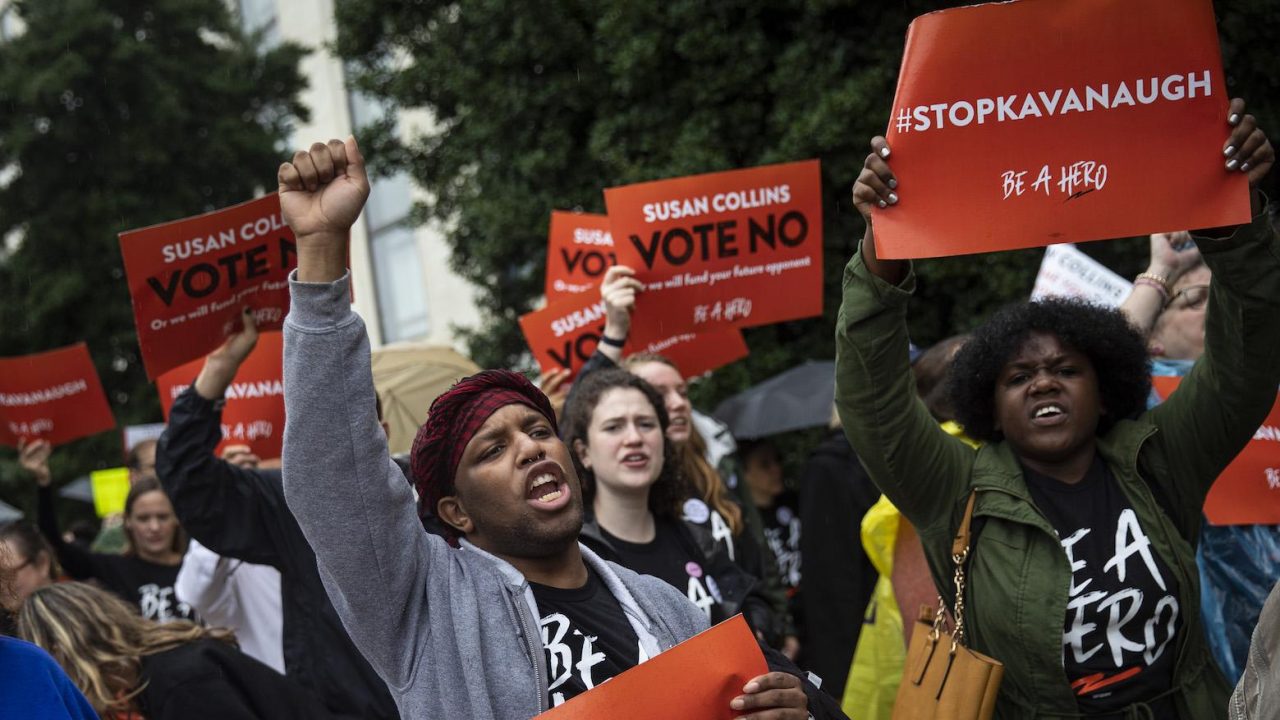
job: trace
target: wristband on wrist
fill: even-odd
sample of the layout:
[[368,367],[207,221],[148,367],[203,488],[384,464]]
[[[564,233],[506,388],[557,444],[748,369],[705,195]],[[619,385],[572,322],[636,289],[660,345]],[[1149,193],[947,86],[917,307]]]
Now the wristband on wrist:
[[612,338],[604,334],[602,334],[599,340],[600,343],[608,346],[620,349],[625,345],[625,339],[618,339]]
[[1162,276],[1154,273],[1143,272],[1136,276],[1134,283],[1136,285],[1146,285],[1154,288],[1160,293],[1163,299],[1167,301],[1171,295],[1170,286],[1168,280]]

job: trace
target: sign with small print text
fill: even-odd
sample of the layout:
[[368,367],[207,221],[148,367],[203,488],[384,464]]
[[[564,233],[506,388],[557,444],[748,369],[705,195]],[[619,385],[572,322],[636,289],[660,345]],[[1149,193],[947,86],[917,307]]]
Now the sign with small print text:
[[116,423],[85,342],[62,348],[20,357],[0,358],[0,445],[16,447],[20,439],[45,439],[55,446],[114,428]]
[[918,17],[910,25],[886,138],[892,151],[889,162],[899,182],[900,202],[872,212],[879,256],[890,259],[948,256],[1246,223],[1250,218],[1247,178],[1225,168],[1229,97],[1224,79],[1213,6],[1210,0],[1074,0],[1067,2],[1013,1],[941,10]]
[[[1280,397],[1278,402],[1251,440],[1219,476],[1205,499],[1204,514],[1212,525],[1280,524]],[[1182,381],[1181,377],[1157,376],[1152,378],[1155,392],[1166,401]]]
[[[225,401],[221,415],[222,439],[214,450],[217,455],[228,445],[248,445],[255,454],[263,459],[281,458],[285,415],[282,360],[283,341],[281,332],[266,332],[260,334],[256,347],[240,367],[224,395]],[[163,374],[156,382],[164,417],[167,422],[174,401],[197,377],[205,360],[201,358]]]
[[817,160],[804,161],[655,181],[604,190],[618,262],[633,268],[644,289],[637,297],[631,336],[647,341],[683,333],[749,327],[820,315],[822,311],[823,235],[820,164]]
[[218,347],[227,337],[241,329],[241,308],[251,306],[259,330],[279,330],[289,307],[288,273],[297,265],[295,236],[283,220],[277,193],[206,214],[119,234],[144,365],[149,379],[204,355]]

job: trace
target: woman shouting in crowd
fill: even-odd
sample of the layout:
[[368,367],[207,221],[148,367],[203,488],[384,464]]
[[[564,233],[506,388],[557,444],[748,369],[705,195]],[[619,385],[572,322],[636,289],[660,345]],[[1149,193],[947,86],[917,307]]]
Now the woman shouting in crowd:
[[976,491],[975,542],[969,555],[966,599],[967,634],[974,648],[1005,663],[996,715],[1003,718],[1150,717],[1196,720],[1225,717],[1229,689],[1209,657],[1199,613],[1199,584],[1194,555],[1203,501],[1215,477],[1244,446],[1270,410],[1280,375],[1273,353],[1280,344],[1280,246],[1256,187],[1274,162],[1273,149],[1239,99],[1228,109],[1229,138],[1213,152],[1225,154],[1223,174],[1245,172],[1253,189],[1253,224],[1192,233],[1212,273],[1204,355],[1171,399],[1148,412],[1149,371],[1144,341],[1118,312],[1069,301],[1025,303],[1003,309],[977,330],[956,356],[948,383],[957,418],[970,436],[986,443],[976,450],[943,432],[911,390],[905,310],[916,281],[910,263],[877,258],[872,207],[891,213],[911,180],[893,175],[889,145],[877,136],[852,194],[868,225],[860,250],[847,265],[837,331],[837,405],[851,443],[874,481],[917,529],[935,580],[951,604],[951,542],[967,500]]
[[674,460],[675,455],[668,433],[670,421],[658,391],[638,376],[617,369],[599,371],[582,380],[564,412],[563,438],[572,451],[587,513],[581,536],[584,543],[600,555],[637,572],[662,579],[688,597],[714,624],[742,611],[752,626],[770,622],[771,613],[765,600],[758,594],[758,581],[734,564],[704,527],[683,521],[678,510],[688,493]]

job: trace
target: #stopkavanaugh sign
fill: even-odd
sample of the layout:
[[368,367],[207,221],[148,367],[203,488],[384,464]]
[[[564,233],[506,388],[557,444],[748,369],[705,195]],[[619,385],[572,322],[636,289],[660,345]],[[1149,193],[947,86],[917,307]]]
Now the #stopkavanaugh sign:
[[[670,720],[728,720],[742,715],[730,709],[730,702],[739,695],[747,682],[769,670],[758,644],[742,616],[738,615],[713,627],[638,665],[549,711],[538,716],[547,720],[571,720],[607,717],[616,720],[637,720],[655,718]],[[565,672],[572,672],[574,668],[564,668]]]
[[259,330],[279,330],[289,307],[288,274],[297,264],[294,234],[282,218],[278,195],[274,194],[207,214],[119,234],[144,364],[149,379],[213,350],[240,327],[240,309],[246,305],[252,307]]
[[86,345],[79,343],[65,348],[26,356],[0,359],[0,445],[16,447],[20,439],[44,439],[56,445],[114,428],[116,424]]
[[679,333],[756,326],[822,314],[822,230],[820,166],[817,159],[664,180],[604,190],[618,261],[634,268],[645,289],[638,297],[631,335],[646,342]]
[[608,217],[604,215],[558,211],[553,211],[551,215],[545,277],[545,294],[549,305],[576,294],[594,290],[599,284],[608,268],[617,263]]
[[[1208,494],[1203,508],[1206,517],[1212,525],[1280,524],[1280,400],[1262,425],[1255,433],[1252,439],[1219,476]],[[1183,378],[1158,376],[1152,378],[1156,393],[1163,399],[1168,399]]]
[[[580,294],[521,317],[519,321],[527,342],[544,374],[561,369],[569,369],[573,378],[596,350],[605,322],[604,302],[597,292]],[[746,356],[749,352],[739,330],[729,328],[710,332],[678,333],[650,340],[639,339],[633,331],[623,350],[624,355],[640,352],[659,353],[672,360],[686,377],[694,377]]]
[[[259,458],[270,459],[281,457],[285,412],[283,392],[282,355],[282,332],[266,332],[261,334],[256,347],[240,367],[225,394],[225,402],[221,417],[222,439],[215,449],[217,455],[226,445],[239,444],[248,445]],[[156,382],[163,414],[167,422],[173,402],[195,379],[203,366],[204,360],[198,359],[161,375]]]
[[1223,76],[1214,13],[1210,0],[1019,0],[938,11],[919,17],[910,25],[887,137],[902,199],[897,205],[872,211],[879,255],[886,258],[936,257],[1237,224],[1250,220],[1245,174],[1226,171],[1223,149],[1230,130],[1227,120],[1229,98]]

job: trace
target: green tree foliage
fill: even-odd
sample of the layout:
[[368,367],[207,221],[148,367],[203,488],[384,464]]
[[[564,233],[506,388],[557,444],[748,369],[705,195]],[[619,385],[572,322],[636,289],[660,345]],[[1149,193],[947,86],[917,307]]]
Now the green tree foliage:
[[[339,53],[348,59],[363,90],[403,108],[428,108],[438,124],[406,145],[384,132],[373,139],[371,153],[378,165],[407,168],[431,196],[422,216],[446,221],[456,269],[479,286],[487,324],[471,337],[471,352],[480,365],[503,366],[516,362],[525,348],[515,319],[532,308],[541,292],[548,216],[553,207],[603,211],[602,188],[618,184],[814,157],[822,159],[825,202],[825,312],[822,318],[747,330],[751,357],[719,372],[696,391],[702,407],[806,358],[831,357],[841,272],[863,229],[848,194],[867,152],[867,140],[886,128],[907,26],[919,14],[959,3],[912,1],[897,3],[779,0],[675,0],[641,3],[557,0],[553,2],[338,0]],[[996,306],[1028,294],[1042,250],[919,263],[920,289],[912,310],[912,334],[924,344],[970,328]],[[1275,36],[1280,20],[1265,0],[1221,6],[1227,63],[1235,71],[1232,90],[1253,98],[1260,115],[1273,118],[1277,61],[1266,38]],[[1126,274],[1140,270],[1145,248],[1140,240],[1086,247]]]
[[[303,50],[290,44],[259,53],[254,40],[241,33],[224,0],[19,0],[15,6],[26,26],[24,34],[0,45],[0,179],[0,233],[11,240],[0,253],[0,356],[22,355],[86,340],[120,425],[160,421],[157,395],[143,372],[116,233],[203,212],[253,197],[271,184],[292,119],[306,114],[296,97],[305,84],[297,68]],[[120,435],[106,434],[54,451],[55,475],[62,481],[93,468],[121,465]],[[0,463],[6,499],[27,495],[27,483],[16,480],[16,462]]]

